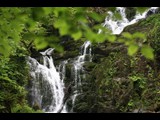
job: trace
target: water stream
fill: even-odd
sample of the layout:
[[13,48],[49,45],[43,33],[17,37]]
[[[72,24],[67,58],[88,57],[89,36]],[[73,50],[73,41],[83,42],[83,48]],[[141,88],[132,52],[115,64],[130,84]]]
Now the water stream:
[[32,99],[33,97],[33,101],[32,105],[38,104],[39,106],[40,104],[41,109],[46,112],[51,112],[55,113],[59,111],[61,108],[63,104],[64,93],[63,88],[64,90],[64,84],[62,79],[60,79],[59,71],[58,73],[54,64],[53,59],[51,56],[53,49],[50,48],[45,51],[46,52],[41,53],[43,58],[43,64],[40,64],[36,59],[29,57],[29,63],[31,70],[32,86],[31,90],[30,88]]

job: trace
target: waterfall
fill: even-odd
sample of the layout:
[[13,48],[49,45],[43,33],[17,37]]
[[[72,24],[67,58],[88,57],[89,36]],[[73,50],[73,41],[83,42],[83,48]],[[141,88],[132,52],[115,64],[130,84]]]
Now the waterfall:
[[73,113],[73,109],[75,102],[76,97],[82,92],[83,92],[81,88],[82,83],[81,74],[82,74],[84,70],[83,71],[83,66],[81,65],[83,65],[85,61],[90,61],[90,62],[92,61],[91,50],[91,43],[90,41],[86,41],[81,47],[80,54],[73,63],[73,68],[74,74],[73,72],[74,78],[74,84],[75,82],[74,90],[75,88],[72,98],[72,110],[71,110]]
[[60,79],[59,71],[58,73],[55,66],[54,67],[53,59],[51,55],[53,49],[49,48],[51,49],[47,49],[45,52],[41,52],[41,53],[43,56],[43,65],[39,63],[36,59],[29,57],[28,59],[31,70],[32,86],[32,88],[30,89],[33,100],[32,105],[37,104],[42,108],[44,112],[51,112],[55,113],[59,111],[61,108],[63,104],[64,93],[63,88],[64,90],[64,85],[63,80]]
[[131,25],[137,22],[142,19],[146,18],[147,17],[147,13],[150,11],[152,11],[154,13],[157,11],[155,10],[159,8],[157,7],[152,7],[148,9],[143,13],[142,14],[138,13],[135,15],[133,20],[129,21],[126,17],[125,10],[127,8],[123,7],[117,7],[116,10],[119,11],[120,14],[122,18],[121,20],[117,20],[113,18],[113,14],[110,10],[108,13],[109,15],[106,17],[105,22],[103,26],[105,26],[111,30],[112,32],[112,34],[120,34],[126,26]]
[[[62,81],[63,86],[66,86],[64,84],[64,80],[66,76],[65,77],[66,73],[66,65],[68,62],[68,60],[64,60],[66,61],[62,61],[59,66],[58,69],[59,74],[60,72],[60,77]],[[62,107],[60,112],[63,113],[67,113],[68,111],[66,105],[66,103],[64,103],[63,107]]]
[[[37,105],[45,112],[49,113],[53,113],[62,112],[60,113],[74,112],[74,107],[77,96],[86,91],[82,91],[83,81],[85,77],[83,66],[83,64],[87,61],[92,62],[92,55],[91,42],[87,41],[81,46],[80,51],[80,55],[73,59],[71,63],[69,64],[72,64],[72,69],[71,69],[73,85],[72,88],[72,93],[69,97],[71,100],[72,107],[69,111],[67,108],[67,101],[64,102],[65,96],[65,91],[64,93],[65,86],[66,70],[66,66],[69,62],[68,60],[62,61],[57,68],[55,67],[53,59],[51,55],[52,55],[54,49],[50,48],[43,52],[39,52],[42,54],[43,60],[43,64],[40,64],[36,59],[29,57],[28,58],[28,63],[30,67],[30,74],[31,78],[30,81],[31,87],[29,90],[31,102],[32,106]],[[129,21],[126,17],[125,12],[125,8],[123,7],[117,7],[116,9],[120,14],[122,18],[121,20],[115,20],[113,17],[113,13],[109,11],[108,14],[110,14],[106,17],[104,25],[102,26],[109,28],[113,34],[120,34],[126,26],[133,24],[146,17],[148,12],[152,10],[153,14],[158,7],[152,7],[141,14],[139,13],[136,14],[133,20]],[[98,33],[102,32],[101,31],[100,29]]]

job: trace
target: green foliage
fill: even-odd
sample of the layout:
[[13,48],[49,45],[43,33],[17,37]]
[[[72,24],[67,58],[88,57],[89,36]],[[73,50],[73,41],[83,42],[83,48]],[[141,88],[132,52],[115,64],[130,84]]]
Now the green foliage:
[[133,44],[134,45],[130,45],[128,48],[128,54],[131,56],[135,54],[138,50],[138,46]]
[[[158,79],[157,82],[154,79],[155,75],[154,77],[155,72],[153,66],[151,66],[149,62],[150,60],[145,59],[140,53],[137,54],[132,57],[126,55],[127,52],[125,48],[121,48],[120,50],[115,51],[111,51],[108,56],[103,56],[100,61],[96,65],[90,74],[91,78],[87,77],[86,79],[89,85],[88,86],[88,90],[85,89],[86,98],[84,98],[85,103],[87,103],[89,108],[91,112],[132,112],[140,109],[145,110],[150,108],[154,102],[152,101],[156,101],[155,105],[156,104],[158,104],[159,93],[156,92],[160,91],[156,89],[158,84]],[[115,48],[118,47],[114,44],[108,44],[110,43],[106,44],[107,47]],[[85,107],[81,110],[84,111]],[[102,46],[104,45],[103,43]]]
[[146,58],[150,59],[153,59],[154,58],[153,49],[149,46],[143,45],[142,50],[141,48],[141,52]]
[[[11,109],[14,109],[15,105],[18,105],[22,107],[25,103],[27,106],[26,96],[27,92],[25,89],[26,83],[27,85],[28,75],[28,69],[26,61],[26,58],[25,58],[28,53],[24,47],[19,45],[16,46],[13,42],[12,50],[9,57],[4,56],[0,56],[0,82],[1,80],[0,89],[1,89],[0,94],[0,112],[3,113],[8,113],[13,112],[15,111]],[[28,107],[29,109],[29,106]]]
[[[0,77],[1,84],[0,86],[1,90],[0,95],[0,102],[1,106],[5,106],[3,107],[5,108],[7,112],[11,112],[11,107],[12,109],[13,105],[20,102],[21,103],[23,103],[23,98],[24,98],[26,93],[25,92],[24,88],[20,86],[14,81],[10,79],[7,77]],[[5,110],[0,111],[2,112]]]
[[137,83],[138,87],[144,89],[146,85],[146,78],[142,76],[144,75],[136,75],[134,76],[130,76],[129,79],[132,80],[132,81]]
[[28,106],[24,105],[24,106],[17,104],[16,103],[15,107],[12,108],[12,113],[33,113],[34,110]]
[[16,105],[12,108],[12,113],[44,113],[40,110],[35,111],[34,109],[30,107],[26,104],[22,105],[18,104],[14,104]]
[[148,45],[143,43],[146,42],[146,35],[144,33],[136,32],[132,34],[128,33],[129,32],[125,32],[123,33],[122,34],[123,37],[118,39],[118,41],[124,43],[127,47],[128,45],[128,55],[132,56],[136,54],[138,52],[139,48],[140,50],[142,54],[142,55],[151,60],[155,59],[154,58],[154,53],[153,49]]
[[[141,27],[143,25],[144,27],[148,27],[149,29],[145,32],[147,32],[147,38],[146,42],[149,44],[150,44],[151,47],[147,48],[151,50],[148,52],[153,51],[154,51],[154,54],[158,54],[160,50],[160,45],[159,47],[160,43],[159,45],[160,37],[160,21],[159,23],[160,19],[160,14],[156,14],[151,16],[141,23]],[[153,55],[150,55],[151,58]],[[144,50],[146,47],[145,45],[145,47]],[[148,54],[147,52],[146,54]]]
[[[120,38],[110,33],[108,29],[104,28],[101,24],[104,20],[107,14],[102,15],[86,7],[41,7],[25,8],[19,7],[9,8],[5,8],[1,7],[0,10],[0,27],[1,31],[0,38],[1,36],[0,49],[0,112],[16,112],[23,113],[42,112],[40,111],[36,111],[29,107],[26,100],[26,96],[27,92],[24,88],[28,81],[28,69],[25,58],[29,53],[29,45],[33,43],[33,44],[38,50],[43,49],[47,47],[54,47],[58,51],[62,52],[63,50],[62,46],[60,46],[61,38],[65,36],[69,36],[75,40],[79,40],[83,37],[86,40],[90,40],[91,42],[102,43],[107,40],[112,43],[116,42],[117,37],[118,41],[123,43],[127,46],[128,50],[128,55],[133,56],[139,51],[143,54],[142,55],[149,59],[155,58],[153,52],[158,52],[160,47],[158,46],[159,40],[159,19],[152,17],[153,21],[150,23],[149,19],[147,25],[151,24],[151,23],[156,21],[156,24],[154,24],[154,28],[149,35],[138,32],[131,34],[127,32],[123,33]],[[103,64],[96,66],[93,72],[92,88],[88,91],[89,95],[87,100],[91,100],[90,104],[83,103],[78,106],[80,110],[91,108],[101,111],[105,111],[106,107],[110,105],[106,102],[107,100],[112,101],[112,107],[120,109],[119,105],[124,109],[126,104],[131,107],[135,106],[132,99],[124,104],[118,103],[124,96],[124,92],[131,90],[129,89],[126,90],[126,86],[119,84],[114,81],[115,77],[119,77],[123,76],[128,77],[129,71],[131,70],[127,68],[133,68],[134,64],[128,67],[128,65],[125,60],[129,59],[127,55],[121,58],[121,54],[115,54],[109,54],[108,60],[102,60]],[[142,90],[146,87],[146,77],[140,74],[136,75],[130,74],[129,79]],[[115,11],[115,7],[106,8],[114,12],[114,19],[121,19],[120,15]],[[149,37],[150,34],[152,39],[154,35],[154,43],[150,44],[148,37]],[[137,8],[138,11],[142,13],[147,8]],[[150,69],[151,73],[147,73],[148,75],[153,76],[153,71]],[[116,92],[116,88],[120,88],[124,88],[121,90]],[[101,33],[97,34],[100,29],[102,30]],[[121,93],[120,97],[117,96]],[[154,50],[151,48],[153,46]],[[135,72],[139,72],[138,70]],[[114,102],[115,100],[116,104]]]
[[[29,41],[33,40],[35,45],[38,50],[43,49],[47,47],[55,47],[57,51],[63,51],[63,47],[59,45],[60,40],[60,35],[61,36],[70,35],[74,40],[78,40],[84,37],[92,42],[103,42],[106,40],[113,42],[117,39],[114,35],[106,34],[108,32],[107,28],[103,29],[102,28],[101,24],[104,20],[107,14],[104,13],[104,15],[98,13],[88,7],[52,7],[54,8],[48,7],[37,7],[25,8],[19,7],[11,8],[7,7],[9,8],[2,8],[0,9],[1,17],[0,15],[1,34],[0,53],[4,55],[9,55],[12,50],[12,48],[11,44],[15,42],[15,44],[20,44],[18,43],[22,40]],[[144,39],[144,35],[140,34],[142,33],[138,33],[133,35],[122,34],[128,39],[135,38],[140,38]],[[120,14],[116,11],[116,7],[110,7],[106,9],[113,11],[115,19],[121,19],[121,18]],[[48,28],[50,26],[51,26],[59,30],[59,36],[55,35],[53,31],[48,32]],[[132,55],[137,52],[137,47],[130,46],[128,54]],[[147,9],[147,7],[135,7],[136,10],[140,13]],[[94,22],[98,22],[100,24],[96,25],[92,25],[92,27],[89,26],[89,24]],[[97,34],[97,33],[100,28],[103,31],[99,34]],[[149,54],[149,58],[153,58]],[[132,47],[133,48],[133,52],[131,52]],[[48,26],[48,27],[43,27],[45,26],[43,25]],[[147,57],[148,58],[145,54],[143,55]]]
[[129,106],[133,107],[134,105],[134,101],[132,99],[128,102],[128,106]]

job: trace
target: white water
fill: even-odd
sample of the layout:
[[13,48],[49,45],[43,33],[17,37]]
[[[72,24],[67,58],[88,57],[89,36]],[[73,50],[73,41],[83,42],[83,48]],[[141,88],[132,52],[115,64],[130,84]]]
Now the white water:
[[[86,41],[81,47],[81,53],[80,53],[81,55],[77,57],[77,58],[73,63],[74,79],[75,87],[74,85],[75,92],[74,90],[72,97],[71,95],[72,101],[72,108],[71,112],[73,112],[73,108],[75,103],[76,97],[82,92],[83,92],[81,88],[82,82],[81,75],[84,70],[83,71],[83,66],[81,65],[83,65],[85,61],[90,61],[90,62],[92,61],[91,50],[91,43],[90,41]],[[88,60],[87,58],[88,55]],[[85,77],[84,75],[83,77]]]
[[[81,86],[82,82],[81,84],[81,80],[80,73],[82,69],[83,71],[83,67],[82,66],[85,61],[92,61],[91,60],[91,42],[89,41],[88,41],[84,42],[84,43],[81,47],[81,54],[80,52],[81,55],[77,57],[78,58],[74,61],[73,65],[74,64],[75,77],[74,81],[75,79],[75,86],[77,87]],[[89,59],[88,60],[86,59],[86,55],[88,55]]]
[[[66,103],[63,107],[64,91],[64,82],[66,71],[65,66],[68,62],[69,61],[64,61],[59,65],[58,72],[56,69],[53,62],[53,57],[52,59],[51,55],[54,49],[50,48],[45,51],[40,53],[43,55],[43,65],[33,58],[29,57],[29,63],[31,70],[30,75],[31,73],[32,87],[30,91],[32,98],[32,105],[38,103],[39,106],[46,112],[56,113],[61,109],[62,109],[61,113],[66,113],[70,111],[67,110],[67,106]],[[73,95],[71,96],[72,102],[72,108],[70,112],[74,112],[73,109],[77,96],[82,92],[83,92],[81,88],[83,82],[81,78],[81,76],[83,73],[83,65],[85,61],[87,61],[92,62],[92,58],[91,51],[92,53],[91,47],[91,43],[87,40],[81,47],[80,55],[74,60],[73,64],[74,86]],[[108,12],[109,16],[106,17],[105,21],[106,22],[102,25],[107,27],[111,30],[113,34],[120,34],[126,26],[133,24],[137,22],[141,19],[145,18],[149,10],[152,10],[154,13],[157,8],[158,7],[151,7],[151,8],[147,10],[142,14],[137,13],[133,20],[129,21],[126,17],[125,12],[125,8],[123,7],[117,7],[117,9],[122,17],[122,19],[120,20],[114,20],[113,18],[113,14],[112,12]],[[97,32],[100,33],[101,31]]]
[[[58,72],[61,73],[60,75],[62,82],[63,86],[65,86],[64,83],[64,81],[66,73],[66,65],[68,62],[68,60],[64,60],[66,61],[62,61],[59,66],[58,68]],[[67,113],[68,110],[67,109],[66,102],[63,106],[61,113]]]
[[142,14],[138,13],[135,15],[134,19],[130,21],[126,18],[125,11],[125,7],[117,7],[117,12],[118,10],[122,18],[121,20],[117,20],[113,19],[113,14],[110,10],[108,13],[109,15],[106,17],[105,22],[103,26],[105,26],[111,30],[113,34],[120,34],[126,26],[133,24],[144,18],[146,18],[147,13],[150,11],[152,11],[154,14],[155,10],[159,7],[152,7],[148,9],[143,13]]
[[[34,82],[33,86],[31,92],[32,90],[32,96],[34,97],[33,102],[35,101],[42,107],[43,111],[48,112],[56,113],[57,112],[60,110],[63,104],[64,92],[63,90],[64,88],[63,80],[60,79],[60,76],[56,69],[54,65],[53,60],[51,56],[43,56],[43,65],[38,62],[38,61],[33,58],[29,57],[29,63],[31,70],[31,76]],[[43,99],[43,97],[47,97],[49,98],[48,101],[42,101],[48,99]],[[49,104],[44,103],[45,105],[44,107],[42,104],[43,102],[47,102]],[[50,49],[49,52],[53,51],[53,49]],[[48,51],[47,49],[45,52]],[[43,90],[44,89],[46,90]]]

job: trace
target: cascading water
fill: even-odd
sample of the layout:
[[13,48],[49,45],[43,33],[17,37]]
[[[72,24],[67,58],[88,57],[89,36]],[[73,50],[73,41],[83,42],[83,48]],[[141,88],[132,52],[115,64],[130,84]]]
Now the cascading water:
[[[64,60],[66,61],[62,61],[59,66],[58,68],[59,74],[60,72],[60,77],[62,81],[63,86],[65,86],[64,83],[64,81],[66,73],[66,65],[68,62],[68,60]],[[65,102],[64,104],[60,110],[61,113],[67,113],[67,108]]]
[[[31,96],[30,97],[32,102],[32,106],[38,104],[40,108],[44,110],[46,112],[51,112],[55,113],[59,112],[64,113],[70,112],[74,112],[73,108],[74,108],[75,101],[78,95],[83,92],[81,88],[83,84],[82,77],[85,78],[85,76],[83,66],[84,62],[88,61],[92,63],[91,46],[91,42],[87,41],[81,46],[80,55],[73,60],[71,64],[73,65],[72,72],[73,79],[72,80],[74,84],[73,83],[72,89],[72,93],[70,97],[71,99],[72,107],[69,111],[67,108],[67,102],[64,102],[65,96],[64,90],[65,86],[64,83],[66,72],[66,64],[70,63],[67,60],[62,62],[61,63],[58,68],[58,73],[57,71],[55,65],[54,67],[53,59],[51,55],[54,49],[50,48],[48,49],[44,52],[40,52],[43,56],[43,65],[39,63],[36,59],[29,57],[28,61],[29,61],[30,68],[31,82],[31,86],[32,86],[29,91]],[[126,26],[133,24],[146,17],[149,11],[155,12],[158,7],[152,7],[144,12],[143,14],[137,13],[134,18],[133,20],[129,21],[126,17],[125,12],[125,8],[123,7],[117,7],[117,11],[119,11],[122,18],[121,20],[114,20],[113,18],[113,14],[112,12],[108,12],[109,15],[106,17],[105,22],[102,26],[107,27],[112,31],[112,34],[120,34]],[[100,30],[98,33],[102,31]]]
[[[91,42],[90,41],[86,41],[81,47],[81,55],[77,57],[78,58],[74,61],[73,65],[74,64],[75,78],[75,83],[76,87],[80,86],[82,83],[81,84],[81,79],[80,75],[81,69],[83,72],[83,68],[82,65],[85,61],[91,61]],[[87,54],[88,56],[88,60],[86,58]]]
[[129,21],[126,17],[125,10],[127,8],[123,7],[117,7],[116,10],[119,11],[120,14],[122,18],[121,20],[117,20],[113,19],[113,14],[110,10],[108,13],[109,15],[106,17],[105,22],[103,26],[107,26],[112,32],[114,34],[120,34],[126,26],[131,25],[137,22],[142,19],[146,18],[149,11],[152,11],[154,14],[157,8],[158,10],[158,7],[152,7],[148,9],[143,13],[142,14],[138,13],[136,14],[133,20]]
[[[81,53],[80,53],[81,55],[77,57],[75,61],[73,63],[73,70],[74,74],[73,72],[74,78],[74,82],[75,84],[74,89],[75,89],[72,96],[72,108],[71,112],[73,112],[73,108],[75,103],[75,100],[79,93],[83,92],[81,88],[82,83],[81,74],[82,74],[84,70],[83,71],[83,66],[81,65],[83,65],[85,61],[90,61],[90,62],[92,61],[91,50],[91,43],[90,41],[86,41],[81,47]],[[82,76],[85,77],[85,76],[86,75]]]
[[46,112],[51,112],[55,113],[59,111],[62,107],[63,106],[64,90],[63,92],[64,87],[63,80],[60,79],[60,76],[56,69],[54,65],[53,60],[51,56],[53,49],[50,48],[44,52],[40,52],[43,56],[43,65],[33,58],[29,57],[29,63],[31,70],[32,86],[31,90],[33,101],[32,105],[37,104]]

